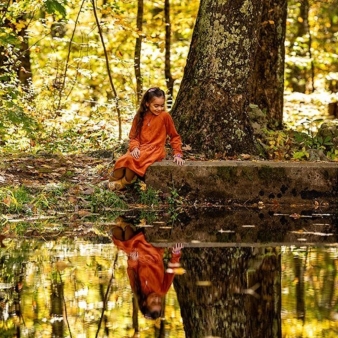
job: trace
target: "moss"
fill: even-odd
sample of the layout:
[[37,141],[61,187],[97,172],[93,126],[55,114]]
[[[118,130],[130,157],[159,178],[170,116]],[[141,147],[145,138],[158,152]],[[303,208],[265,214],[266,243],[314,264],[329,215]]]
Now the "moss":
[[217,167],[217,176],[223,180],[225,180],[229,182],[234,182],[237,175],[237,169],[232,167],[220,166],[222,167]]
[[267,166],[262,166],[258,171],[258,177],[262,180],[266,180],[270,181],[275,180],[281,181],[286,179],[286,173],[284,168],[275,168],[265,165]]

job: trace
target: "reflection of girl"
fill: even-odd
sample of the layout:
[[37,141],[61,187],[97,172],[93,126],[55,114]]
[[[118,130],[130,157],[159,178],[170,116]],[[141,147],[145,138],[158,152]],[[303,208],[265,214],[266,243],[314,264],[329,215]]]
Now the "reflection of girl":
[[[128,254],[128,274],[132,290],[137,299],[140,310],[146,318],[155,319],[161,315],[162,305],[162,298],[168,291],[173,281],[175,275],[173,270],[169,268],[170,273],[165,271],[163,259],[164,249],[155,247],[147,242],[142,232],[135,232],[129,224],[124,228],[117,226],[113,231],[113,241],[116,246]],[[176,244],[171,250],[171,257],[169,266],[178,266],[182,248],[182,244]]]

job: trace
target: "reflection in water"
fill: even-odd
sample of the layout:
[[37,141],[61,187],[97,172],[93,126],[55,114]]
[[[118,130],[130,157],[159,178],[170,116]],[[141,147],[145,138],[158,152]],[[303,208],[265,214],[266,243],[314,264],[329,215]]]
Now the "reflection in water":
[[133,225],[126,222],[120,217],[118,224],[113,230],[113,240],[115,245],[127,254],[128,258],[128,267],[127,271],[133,293],[137,301],[139,308],[144,316],[149,319],[156,319],[163,315],[163,309],[162,302],[172,283],[175,275],[175,271],[180,267],[179,261],[181,256],[182,245],[176,244],[169,252],[169,260],[167,269],[165,269],[163,260],[165,251],[163,248],[159,248],[152,245],[147,241],[142,230],[136,230]]
[[[205,247],[202,243],[192,248],[187,242],[180,262],[186,270],[185,274],[175,277],[174,284],[166,295],[164,314],[166,321],[161,332],[161,320],[149,321],[138,313],[139,337],[257,337],[337,337],[338,328],[337,270],[338,247],[289,246],[219,247]],[[0,337],[134,337],[132,293],[127,273],[128,257],[113,244],[93,244],[89,242],[62,240],[45,242],[31,241],[17,241],[7,239],[0,253]]]

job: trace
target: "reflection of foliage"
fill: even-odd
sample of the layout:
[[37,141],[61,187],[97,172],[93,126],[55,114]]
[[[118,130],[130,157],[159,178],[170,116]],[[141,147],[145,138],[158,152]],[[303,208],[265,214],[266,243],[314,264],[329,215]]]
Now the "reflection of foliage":
[[[19,318],[12,316],[5,321],[0,322],[0,332],[4,332],[3,337],[13,331],[18,324],[21,330],[29,328],[34,331],[34,335],[41,335],[52,330],[53,323],[58,319],[51,316],[51,292],[62,280],[63,288],[62,306],[67,309],[67,317],[70,327],[64,326],[64,334],[71,332],[72,336],[85,335],[89,338],[94,338],[102,312],[102,305],[104,293],[107,289],[111,280],[113,268],[114,277],[107,301],[107,307],[98,336],[117,337],[132,336],[133,332],[131,328],[132,321],[131,312],[132,305],[131,303],[132,297],[127,274],[127,262],[125,254],[120,252],[111,244],[94,244],[82,241],[70,242],[60,240],[48,242],[37,242],[31,241],[8,242],[8,252],[0,251],[0,259],[3,259],[1,267],[5,267],[9,273],[16,271],[12,268],[20,266],[20,260],[26,264],[23,287],[21,293],[21,309],[24,322],[20,322]],[[181,337],[183,331],[179,308],[174,290],[172,287],[167,295],[168,300],[166,308],[170,318],[168,328],[170,336]],[[139,324],[144,336],[154,336],[155,326],[139,315]],[[116,266],[113,261],[117,255]]]
[[282,288],[283,292],[282,303],[284,320],[282,330],[285,335],[289,336],[314,337],[335,337],[338,327],[337,323],[334,318],[337,316],[338,306],[338,300],[336,292],[337,269],[336,262],[338,255],[337,248],[309,248],[311,247],[295,248],[285,248],[285,253],[283,256],[284,273],[282,281]]
[[159,195],[158,191],[157,191],[151,187],[149,187],[147,186],[145,190],[139,190],[140,196],[140,203],[149,206],[158,206],[159,204]]

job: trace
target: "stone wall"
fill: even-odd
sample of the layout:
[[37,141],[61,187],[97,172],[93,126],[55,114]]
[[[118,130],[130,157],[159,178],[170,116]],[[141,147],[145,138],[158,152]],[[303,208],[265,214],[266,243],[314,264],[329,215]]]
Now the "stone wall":
[[282,204],[320,204],[325,205],[338,203],[338,163],[332,162],[284,162],[262,161],[187,161],[184,166],[178,166],[171,161],[162,161],[154,164],[148,169],[145,179],[146,184],[167,194],[174,189],[182,196],[191,201],[219,203],[223,204],[236,203],[247,204],[258,203],[271,204],[275,203]]

